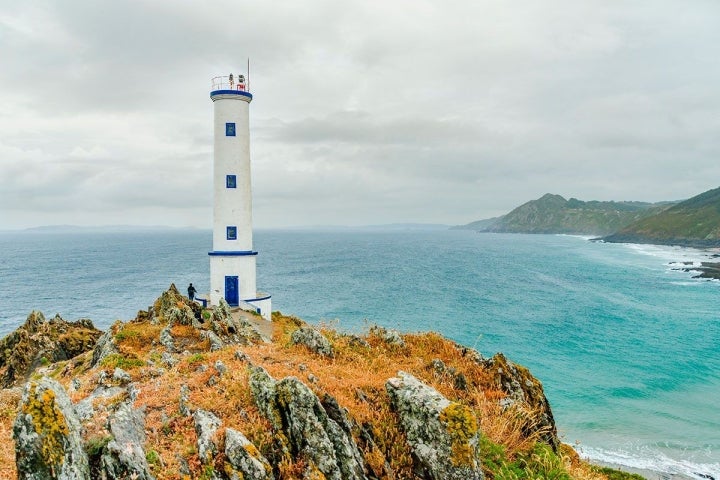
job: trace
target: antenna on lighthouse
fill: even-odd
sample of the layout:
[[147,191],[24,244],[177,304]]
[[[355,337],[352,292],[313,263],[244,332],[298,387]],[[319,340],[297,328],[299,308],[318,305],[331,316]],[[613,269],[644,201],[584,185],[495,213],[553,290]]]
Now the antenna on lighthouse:
[[249,93],[250,89],[250,60],[248,56],[247,63],[247,90]]

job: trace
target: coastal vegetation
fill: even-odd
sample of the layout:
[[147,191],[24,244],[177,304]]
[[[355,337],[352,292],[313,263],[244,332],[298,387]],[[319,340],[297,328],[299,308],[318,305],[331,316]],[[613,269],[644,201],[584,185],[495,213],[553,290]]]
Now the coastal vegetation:
[[658,213],[631,224],[602,239],[608,242],[637,243],[645,243],[699,247],[713,247],[720,246],[720,186],[679,203]]
[[[314,328],[297,318],[275,312],[271,323],[236,309],[223,308],[208,310],[188,301],[172,285],[149,311],[142,311],[130,322],[116,322],[95,344],[73,357],[38,366],[27,377],[0,391],[0,478],[28,478],[28,470],[51,472],[46,478],[57,478],[58,471],[71,472],[75,478],[181,478],[373,479],[476,478],[499,479],[586,479],[633,478],[615,470],[602,471],[584,462],[559,438],[542,385],[528,370],[499,354],[490,358],[435,333],[402,333],[375,326],[362,335],[345,334],[326,324]],[[12,335],[33,337],[21,328]]]

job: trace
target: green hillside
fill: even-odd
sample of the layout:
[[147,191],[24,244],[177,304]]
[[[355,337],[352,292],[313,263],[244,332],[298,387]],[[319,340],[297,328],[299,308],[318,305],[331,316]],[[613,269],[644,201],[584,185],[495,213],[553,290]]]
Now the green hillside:
[[666,208],[668,203],[654,204],[642,202],[623,202],[583,201],[573,198],[567,200],[560,195],[546,194],[540,198],[521,205],[502,217],[481,221],[473,222],[460,228],[484,232],[528,233],[545,234],[571,234],[600,236],[607,235],[648,216],[653,215]]
[[642,219],[621,229],[616,233],[602,239],[606,241],[620,243],[644,243],[706,247],[720,246],[720,186],[691,198],[675,205],[654,216]]

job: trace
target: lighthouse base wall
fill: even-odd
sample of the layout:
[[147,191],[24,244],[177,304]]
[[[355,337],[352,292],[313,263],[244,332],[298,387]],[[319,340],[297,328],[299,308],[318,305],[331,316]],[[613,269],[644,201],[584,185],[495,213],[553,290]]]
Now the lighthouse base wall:
[[238,306],[240,301],[257,298],[256,281],[256,258],[253,254],[245,256],[210,256],[210,305],[218,305],[222,297],[232,306]]
[[246,303],[252,306],[254,311],[260,314],[264,319],[268,321],[272,321],[271,315],[272,313],[272,302],[270,296],[265,296],[258,299],[252,300],[248,300]]

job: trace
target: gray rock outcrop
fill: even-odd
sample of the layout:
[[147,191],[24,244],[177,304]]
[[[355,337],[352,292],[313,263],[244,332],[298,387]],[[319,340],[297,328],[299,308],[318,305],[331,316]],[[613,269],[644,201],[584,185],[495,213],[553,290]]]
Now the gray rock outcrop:
[[366,479],[362,456],[353,438],[344,428],[351,424],[340,407],[333,410],[334,416],[341,415],[340,423],[332,419],[315,394],[304,384],[295,377],[287,377],[277,382],[261,367],[252,367],[250,373],[250,388],[259,409],[269,420],[280,438],[285,438],[284,453],[290,454],[293,459],[304,459],[308,476],[315,470],[319,470],[327,480],[345,480]]
[[218,447],[213,438],[215,434],[222,424],[222,422],[214,413],[198,409],[192,413],[197,437],[198,454],[202,463],[211,463],[214,457],[218,452]]
[[387,329],[383,327],[378,326],[374,326],[370,328],[369,333],[377,336],[387,343],[388,345],[395,346],[401,348],[406,346],[405,342],[400,334],[397,330],[391,329]]
[[70,359],[92,349],[102,332],[96,329],[91,321],[87,319],[81,319],[74,322],[65,321],[58,315],[46,321],[44,315],[38,311],[32,311],[28,316],[24,324],[5,337],[0,339],[0,388],[7,388],[22,385],[36,368],[51,363]]
[[142,410],[132,408],[131,403],[123,402],[109,419],[108,424],[108,429],[113,438],[105,447],[100,459],[100,465],[107,479],[120,479],[131,478],[139,480],[154,480],[154,476],[150,472],[144,449],[145,439],[145,416]]
[[240,432],[230,428],[226,428],[225,433],[225,453],[228,462],[235,471],[229,473],[230,480],[273,480],[274,476],[272,472],[272,467],[268,461],[248,439]]
[[310,327],[302,327],[293,332],[291,336],[291,342],[294,344],[298,344],[306,346],[310,350],[322,356],[330,358],[334,357],[334,350],[328,339],[315,329]]
[[451,402],[434,389],[424,384],[411,375],[404,372],[398,372],[398,377],[389,379],[386,383],[386,389],[390,397],[392,406],[399,416],[400,425],[405,433],[414,458],[418,477],[425,479],[440,480],[480,480],[484,478],[478,447],[479,436],[477,419],[471,409],[455,402]]
[[529,406],[528,411],[533,413],[527,417],[523,430],[527,436],[536,434],[556,451],[560,444],[552,411],[549,402],[544,394],[542,383],[530,373],[528,369],[509,361],[501,352],[483,362],[487,370],[493,377],[493,383],[508,396],[500,401],[505,408],[525,405]]
[[104,359],[110,355],[118,352],[112,329],[105,333],[98,339],[93,351],[91,366],[94,367],[98,365]]
[[82,440],[79,434],[80,425],[70,400],[62,386],[52,379],[44,377],[38,382],[30,382],[25,386],[18,414],[13,426],[13,437],[15,441],[16,463],[19,480],[43,480],[50,479],[73,480],[90,479],[88,458],[83,448]]

